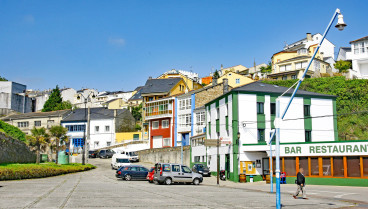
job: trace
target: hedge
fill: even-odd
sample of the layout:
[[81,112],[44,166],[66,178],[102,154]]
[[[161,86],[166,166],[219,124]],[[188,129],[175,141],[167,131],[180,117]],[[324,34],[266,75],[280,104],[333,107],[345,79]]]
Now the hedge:
[[90,164],[82,165],[77,163],[65,165],[57,165],[53,163],[44,163],[42,164],[0,164],[0,181],[9,180],[16,180],[36,178],[41,178],[60,175],[90,170],[96,167]]

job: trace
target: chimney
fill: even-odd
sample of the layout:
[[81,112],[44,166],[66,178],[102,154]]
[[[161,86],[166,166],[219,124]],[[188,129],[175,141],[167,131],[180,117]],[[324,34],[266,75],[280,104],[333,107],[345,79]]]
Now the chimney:
[[213,77],[212,82],[213,87],[214,86],[217,85],[217,80],[218,78],[217,77]]
[[229,93],[229,89],[228,80],[229,79],[225,78],[223,80],[223,94],[227,93],[228,91]]
[[313,41],[312,38],[312,37],[311,33],[306,33],[307,41]]

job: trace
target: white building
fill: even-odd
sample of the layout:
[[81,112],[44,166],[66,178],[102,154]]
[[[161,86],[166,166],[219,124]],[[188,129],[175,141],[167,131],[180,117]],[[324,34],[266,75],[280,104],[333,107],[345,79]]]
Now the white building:
[[[230,180],[238,181],[240,173],[245,173],[248,175],[262,176],[269,173],[269,146],[265,144],[270,140],[270,136],[271,130],[275,128],[273,124],[275,118],[276,98],[288,89],[286,88],[259,82],[255,82],[234,89],[227,93],[211,101],[205,105],[206,109],[206,139],[220,139],[220,168],[226,170],[227,176]],[[330,115],[336,115],[336,97],[333,96],[299,90],[285,117],[281,125],[280,137],[281,143],[288,144],[309,142],[311,143],[332,142],[337,140],[337,120]],[[216,172],[217,156],[217,147],[207,147],[206,152],[204,146],[192,147],[193,163],[202,162],[207,162],[212,172]],[[281,110],[284,110],[290,97],[290,93],[281,98]],[[295,176],[294,170],[290,170],[285,168],[286,176]],[[290,166],[295,166],[295,157],[285,159],[290,161]]]
[[[81,89],[83,90],[78,90],[76,94],[74,96],[74,102],[72,102],[76,107],[80,108],[84,108],[85,106],[84,102],[84,98],[86,98],[88,97],[87,107],[102,107],[101,103],[97,102],[97,97],[99,94],[99,92],[97,90],[93,89]],[[93,94],[95,97],[94,99],[92,96]]]
[[85,109],[76,109],[68,116],[63,119],[61,123],[64,127],[68,128],[68,135],[70,139],[70,150],[75,153],[79,153],[82,149],[84,142],[84,134],[86,134],[87,142],[88,149],[94,150],[109,146],[115,144],[116,134],[117,131],[121,131],[121,127],[129,127],[130,129],[134,128],[135,121],[129,110],[125,109],[119,110],[114,110],[103,108],[90,108],[90,119],[89,136],[88,140],[88,131],[84,133],[87,121],[86,118],[86,110],[88,116],[88,111]]
[[26,113],[31,112],[31,100],[26,93],[26,85],[25,85],[10,81],[0,81],[0,114],[4,113],[5,114],[9,113],[9,111],[14,111],[22,113]]
[[350,78],[357,78],[368,79],[368,36],[361,38],[350,42],[351,46],[351,52],[347,52],[346,55],[346,59],[352,61],[352,68],[350,71]]

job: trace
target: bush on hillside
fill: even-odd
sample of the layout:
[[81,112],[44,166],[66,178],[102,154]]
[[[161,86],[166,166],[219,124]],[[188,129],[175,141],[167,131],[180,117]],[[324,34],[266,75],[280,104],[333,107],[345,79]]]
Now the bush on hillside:
[[0,120],[0,130],[5,133],[9,136],[16,139],[20,140],[24,142],[26,141],[25,134],[18,128],[9,124],[5,123],[5,122]]

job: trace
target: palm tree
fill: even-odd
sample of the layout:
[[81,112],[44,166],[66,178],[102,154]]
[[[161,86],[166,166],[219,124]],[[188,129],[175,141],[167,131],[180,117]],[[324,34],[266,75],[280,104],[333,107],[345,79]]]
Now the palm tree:
[[266,73],[267,74],[272,72],[272,65],[270,61],[266,67],[263,67],[265,66],[260,67],[261,73]]
[[40,162],[40,153],[41,149],[45,147],[49,142],[49,136],[45,128],[44,127],[37,129],[35,126],[31,131],[32,135],[31,136],[27,135],[27,138],[29,142],[29,145],[36,148],[36,152],[37,156],[36,159],[36,163],[39,164]]
[[55,163],[58,164],[58,156],[60,141],[61,140],[67,139],[66,135],[68,131],[68,129],[60,125],[56,125],[58,126],[52,126],[49,131],[50,131],[51,135],[51,136],[55,138],[56,150],[56,159]]

